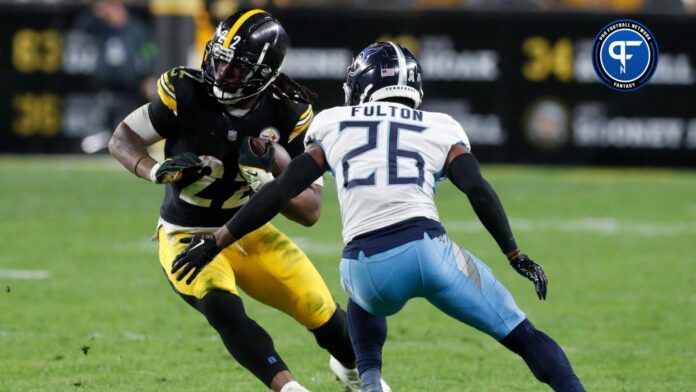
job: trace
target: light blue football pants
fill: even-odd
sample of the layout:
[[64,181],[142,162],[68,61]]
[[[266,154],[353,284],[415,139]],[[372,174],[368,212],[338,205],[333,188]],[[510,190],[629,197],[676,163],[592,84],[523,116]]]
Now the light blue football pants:
[[445,235],[431,239],[426,233],[423,239],[410,242],[368,257],[361,251],[356,259],[343,258],[340,267],[342,287],[354,302],[373,315],[388,316],[398,312],[410,298],[423,297],[445,313],[458,320],[500,340],[525,319],[525,314],[520,310],[509,292],[494,276],[486,265],[466,250],[455,244]]

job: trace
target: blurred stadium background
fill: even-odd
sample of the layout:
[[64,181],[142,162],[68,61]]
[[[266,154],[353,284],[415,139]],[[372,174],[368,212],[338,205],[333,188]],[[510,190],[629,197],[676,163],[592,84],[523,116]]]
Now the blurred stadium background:
[[[218,20],[241,7],[266,7],[280,17],[293,41],[283,70],[319,92],[318,109],[342,103],[341,81],[353,54],[370,42],[388,39],[402,42],[421,58],[425,72],[425,109],[449,112],[463,124],[483,161],[596,164],[693,166],[696,162],[695,65],[696,48],[691,38],[696,28],[696,0],[312,0],[235,1],[207,0],[99,1],[90,6],[84,1],[0,1],[0,66],[4,80],[0,98],[0,151],[14,153],[101,153],[115,125],[132,109],[156,96],[154,80],[166,69],[176,65],[199,66],[203,48]],[[589,58],[592,40],[603,25],[619,17],[633,17],[647,24],[656,35],[660,48],[659,67],[648,88],[636,93],[623,94],[611,91],[598,81]]]
[[[352,55],[372,41],[396,39],[418,55],[424,67],[425,110],[446,111],[462,123],[485,170],[504,201],[521,243],[545,265],[551,281],[548,303],[536,302],[531,288],[508,268],[460,195],[446,183],[437,191],[443,219],[452,237],[487,261],[533,320],[563,343],[589,391],[696,391],[693,365],[696,354],[696,282],[693,272],[696,241],[696,0],[271,0],[267,1],[179,0],[124,1],[0,0],[0,178],[4,184],[0,201],[0,390],[262,390],[255,380],[230,359],[206,322],[171,293],[157,263],[155,246],[147,241],[156,220],[161,189],[134,178],[106,155],[106,145],[114,127],[131,110],[156,97],[155,83],[161,72],[175,65],[199,66],[203,47],[219,19],[241,7],[262,7],[276,14],[293,40],[283,70],[320,94],[315,111],[343,103],[341,84]],[[397,391],[541,390],[522,363],[485,337],[468,330],[457,334],[455,324],[418,300],[392,321],[385,374]],[[646,87],[631,93],[613,92],[598,81],[589,58],[594,36],[605,24],[625,16],[645,23],[654,33],[661,49],[658,70]],[[316,391],[337,390],[323,358],[304,331],[282,314],[247,300],[250,314],[268,329],[296,374]],[[277,219],[279,225],[304,246],[341,302],[346,300],[338,285],[339,217],[333,191],[328,185],[323,220],[310,231]]]

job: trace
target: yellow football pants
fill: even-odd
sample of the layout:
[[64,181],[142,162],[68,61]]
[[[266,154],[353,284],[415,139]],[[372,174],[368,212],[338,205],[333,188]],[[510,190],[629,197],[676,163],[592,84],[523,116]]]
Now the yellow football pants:
[[187,246],[178,240],[192,235],[187,233],[167,234],[160,228],[158,234],[160,263],[173,287],[181,294],[202,299],[209,291],[216,290],[225,291],[238,295],[237,285],[247,294],[261,302],[284,312],[309,329],[315,329],[327,322],[336,310],[336,304],[321,276],[303,251],[285,235],[272,225],[268,223],[225,249],[203,269],[190,285],[186,284],[185,279],[179,281],[170,272],[174,257]]

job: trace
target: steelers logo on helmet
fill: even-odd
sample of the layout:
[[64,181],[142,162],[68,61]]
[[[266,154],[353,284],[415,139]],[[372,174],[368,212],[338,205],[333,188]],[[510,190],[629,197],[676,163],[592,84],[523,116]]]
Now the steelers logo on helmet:
[[607,86],[618,91],[633,91],[645,85],[650,79],[656,70],[658,59],[658,45],[652,32],[645,26],[637,21],[625,19],[615,21],[605,26],[595,38],[593,48],[593,65],[596,73]]

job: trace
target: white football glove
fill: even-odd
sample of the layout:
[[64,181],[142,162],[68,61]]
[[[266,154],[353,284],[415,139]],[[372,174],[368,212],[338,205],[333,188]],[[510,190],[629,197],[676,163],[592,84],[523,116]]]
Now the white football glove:
[[274,180],[273,174],[257,167],[246,166],[240,164],[239,166],[241,175],[246,181],[250,188],[255,192],[257,192],[270,182]]
[[258,192],[262,188],[274,179],[272,172],[274,157],[274,148],[272,143],[267,142],[267,149],[264,155],[258,155],[253,152],[251,145],[252,138],[246,136],[242,141],[239,153],[238,162],[241,175],[243,176],[249,186],[254,192]]

